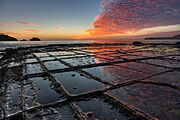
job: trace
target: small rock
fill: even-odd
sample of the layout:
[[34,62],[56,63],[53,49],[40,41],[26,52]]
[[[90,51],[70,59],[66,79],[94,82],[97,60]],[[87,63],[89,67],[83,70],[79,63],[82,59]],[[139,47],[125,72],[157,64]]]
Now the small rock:
[[75,77],[77,75],[73,74],[72,73],[71,77]]
[[86,112],[87,116],[91,118],[91,116],[92,118],[94,113],[92,112],[87,112],[87,114]]
[[132,43],[132,45],[137,46],[142,46],[144,44],[142,42],[136,41]]

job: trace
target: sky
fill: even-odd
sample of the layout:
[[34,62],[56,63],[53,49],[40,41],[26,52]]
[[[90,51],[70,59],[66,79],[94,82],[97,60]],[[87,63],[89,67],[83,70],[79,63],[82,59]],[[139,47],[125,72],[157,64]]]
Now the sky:
[[136,38],[134,39],[142,38],[146,36],[171,36],[176,34],[180,34],[180,1],[178,0],[115,0],[0,0],[0,33],[4,33],[15,37],[19,39],[28,39],[32,37],[38,37],[44,40],[85,39],[127,39]]

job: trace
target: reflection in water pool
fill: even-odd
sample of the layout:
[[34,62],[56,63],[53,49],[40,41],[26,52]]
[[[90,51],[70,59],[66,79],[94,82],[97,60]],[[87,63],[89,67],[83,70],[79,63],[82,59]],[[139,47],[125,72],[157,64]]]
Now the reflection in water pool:
[[118,110],[109,104],[102,100],[97,98],[93,98],[91,99],[90,99],[86,101],[81,101],[77,103],[77,106],[81,108],[83,111],[83,112],[87,113],[89,118],[93,119],[94,117],[94,119],[105,120],[127,120],[131,118],[127,116],[126,116],[122,113],[118,112]]
[[[54,46],[43,48],[31,48],[27,51],[24,49],[18,49],[18,52],[14,56],[10,56],[5,59],[0,59],[0,108],[0,120],[5,115],[7,119],[10,117],[14,120],[21,118],[37,120],[42,119],[53,119],[74,120],[78,119],[97,120],[95,119],[104,120],[127,120],[131,119],[135,120],[139,117],[143,119],[157,119],[168,120],[172,118],[175,120],[179,120],[179,106],[180,97],[179,88],[180,83],[179,78],[180,74],[179,69],[180,65],[179,58],[180,49],[173,46],[157,46],[145,45],[141,46],[125,45],[99,45],[95,46],[89,45],[84,45],[82,46],[72,47]],[[17,111],[24,111],[18,114]],[[7,53],[2,51],[2,55]],[[132,113],[134,110],[136,114]],[[128,104],[122,104],[123,102]]]
[[35,78],[31,79],[32,81],[32,82],[36,88],[37,92],[37,102],[41,104],[46,104],[52,102],[58,101],[58,100],[62,99],[62,95],[61,94],[56,92],[53,85],[51,81],[48,80],[48,78]]
[[103,88],[104,85],[101,83],[92,79],[86,78],[85,76],[81,76],[79,73],[73,72],[68,72],[64,73],[60,73],[54,74],[54,75],[70,94],[79,94],[85,92],[91,91],[93,90],[97,90],[101,88]]

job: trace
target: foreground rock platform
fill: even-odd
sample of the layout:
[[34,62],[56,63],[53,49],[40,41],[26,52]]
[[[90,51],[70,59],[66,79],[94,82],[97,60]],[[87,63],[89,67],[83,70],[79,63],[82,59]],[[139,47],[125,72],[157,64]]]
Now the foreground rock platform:
[[13,48],[0,51],[0,119],[15,120],[23,119],[26,120],[81,120],[143,120],[171,120],[169,119],[180,120],[180,48],[176,47],[173,45],[157,45],[143,44],[138,46],[121,44],[79,44],[65,45],[53,45],[26,47],[13,49]]

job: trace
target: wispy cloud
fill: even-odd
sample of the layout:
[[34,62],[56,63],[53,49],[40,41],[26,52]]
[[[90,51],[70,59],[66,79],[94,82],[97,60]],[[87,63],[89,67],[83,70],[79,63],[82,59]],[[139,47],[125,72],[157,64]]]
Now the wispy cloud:
[[38,33],[42,31],[40,30],[31,29],[27,29],[24,31],[29,32]]
[[16,21],[8,22],[4,21],[6,22],[0,22],[0,26],[6,26],[4,27],[9,26],[11,26],[14,25],[12,26],[16,25],[16,26],[20,25],[33,26],[44,26],[38,23],[30,22],[26,21],[18,20]]
[[27,25],[31,24],[29,25],[33,24],[31,22],[21,21],[15,21],[18,23]]
[[150,28],[158,26],[166,26],[171,25],[180,24],[180,11],[179,0],[165,0],[167,1],[161,0],[103,0],[102,5],[102,11],[96,18],[92,25],[94,27],[91,29],[86,30],[86,32],[92,35],[106,35],[119,34],[123,34],[140,31],[141,30],[146,28]]
[[54,28],[57,30],[58,30],[61,28],[59,27]]
[[54,28],[57,30],[63,30],[65,28],[61,26],[60,27],[58,26]]
[[16,23],[24,25],[33,26],[43,26],[41,24],[27,21],[19,20],[17,20]]

